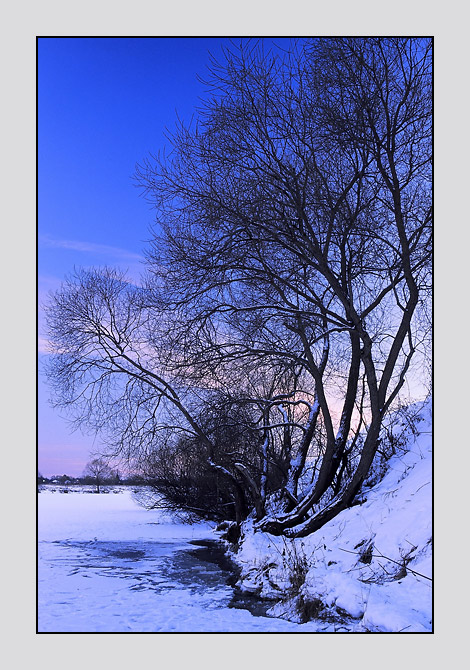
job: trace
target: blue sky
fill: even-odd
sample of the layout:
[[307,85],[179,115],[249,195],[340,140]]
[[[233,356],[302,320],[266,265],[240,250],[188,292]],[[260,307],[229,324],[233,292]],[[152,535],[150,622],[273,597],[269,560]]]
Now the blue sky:
[[[45,476],[56,474],[80,475],[94,448],[93,437],[71,432],[65,418],[58,415],[48,404],[49,393],[42,372],[45,353],[45,338],[41,306],[47,299],[47,293],[58,288],[65,275],[73,271],[74,266],[118,266],[137,278],[141,269],[142,251],[146,244],[154,213],[132,181],[136,163],[166,147],[165,129],[174,129],[177,117],[188,122],[207,87],[196,78],[208,74],[209,54],[221,59],[223,46],[230,46],[231,40],[219,38],[158,38],[40,38],[38,42],[38,277],[39,311],[38,470]],[[274,40],[275,45],[290,41],[285,38]],[[272,46],[273,40],[264,37],[267,46]]]
[[[141,256],[153,217],[153,212],[131,180],[137,163],[166,146],[165,128],[173,129],[177,114],[188,121],[205,89],[195,75],[206,75],[210,52],[216,57],[221,55],[221,45],[229,41],[215,38],[40,38],[38,49],[38,285],[40,306],[46,298],[48,291],[58,288],[62,279],[76,266],[117,265],[138,276]],[[39,422],[38,449],[39,469],[43,475],[61,474],[80,475],[94,446],[92,437],[70,432],[67,422],[48,406],[48,391],[41,372],[43,344],[41,308],[39,314],[40,341],[38,418]]]

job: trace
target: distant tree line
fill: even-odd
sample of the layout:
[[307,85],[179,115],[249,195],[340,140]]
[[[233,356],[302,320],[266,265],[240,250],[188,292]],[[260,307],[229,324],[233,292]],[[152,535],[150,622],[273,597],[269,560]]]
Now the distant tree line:
[[111,468],[102,458],[98,459],[94,459],[87,464],[81,477],[70,476],[66,474],[58,475],[54,475],[50,477],[44,477],[38,470],[37,479],[37,485],[58,484],[62,486],[73,485],[94,485],[99,493],[101,486],[132,485],[144,485],[145,481],[142,475],[137,474],[122,476],[118,469]]
[[258,529],[293,537],[307,535],[356,502],[381,451],[382,434],[388,415],[399,407],[408,384],[426,385],[430,380],[432,257],[432,42],[429,38],[321,38],[294,42],[289,50],[266,52],[263,40],[226,50],[222,63],[213,62],[207,80],[208,94],[189,126],[180,124],[170,138],[171,152],[146,159],[135,176],[157,213],[144,276],[139,286],[112,268],[77,270],[50,299],[47,315],[51,352],[47,374],[56,406],[68,412],[75,425],[100,433],[105,457],[122,458],[156,488],[155,504],[162,500],[206,516],[242,521],[251,513]]

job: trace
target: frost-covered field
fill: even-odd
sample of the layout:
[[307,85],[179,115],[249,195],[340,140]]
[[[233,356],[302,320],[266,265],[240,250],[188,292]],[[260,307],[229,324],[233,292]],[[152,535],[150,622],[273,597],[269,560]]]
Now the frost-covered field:
[[161,511],[148,511],[135,504],[129,489],[97,495],[76,491],[64,495],[58,486],[55,491],[45,490],[38,495],[39,536],[38,583],[38,632],[219,632],[314,631],[318,628],[314,622],[304,625],[273,618],[255,617],[248,610],[228,608],[234,590],[226,584],[226,574],[214,565],[194,558],[188,552],[195,549],[190,541],[216,538],[210,524],[185,525],[174,521]]
[[363,503],[346,510],[312,535],[292,542],[261,533],[253,533],[250,524],[246,522],[244,539],[240,550],[235,557],[242,567],[243,586],[248,590],[279,599],[279,594],[284,593],[283,600],[274,606],[270,613],[294,620],[302,620],[302,616],[314,614],[324,620],[322,629],[326,631],[419,632],[432,632],[432,495],[432,465],[431,408],[428,402],[422,409],[418,436],[410,435],[405,449],[391,459],[385,477],[374,486],[363,490]]

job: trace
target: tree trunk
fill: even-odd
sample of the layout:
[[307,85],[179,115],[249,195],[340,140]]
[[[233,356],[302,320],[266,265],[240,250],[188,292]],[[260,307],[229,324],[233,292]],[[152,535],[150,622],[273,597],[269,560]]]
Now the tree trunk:
[[327,449],[323,458],[318,478],[312,498],[312,505],[319,501],[323,495],[332,484],[335,476],[342,461],[350,429],[352,415],[356,399],[359,378],[361,357],[360,341],[358,333],[352,330],[350,331],[351,349],[351,358],[349,370],[347,391],[344,402],[339,428],[333,445],[327,445]]
[[381,422],[376,420],[371,426],[367,435],[360,461],[352,480],[339,500],[333,504],[307,520],[296,528],[289,529],[284,534],[288,537],[295,538],[307,536],[317,530],[341,512],[351,506],[363,483],[368,473],[378,447]]

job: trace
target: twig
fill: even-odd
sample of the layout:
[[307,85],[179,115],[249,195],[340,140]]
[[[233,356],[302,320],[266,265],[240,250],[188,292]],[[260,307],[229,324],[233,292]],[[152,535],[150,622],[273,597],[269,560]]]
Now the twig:
[[[404,565],[403,564],[380,553],[378,555],[372,554],[372,558],[384,558],[400,566]],[[415,575],[419,576],[433,582],[432,578],[429,577],[412,569],[405,565],[406,570],[410,572]],[[348,553],[354,554],[359,556],[361,553],[348,550],[342,548],[338,548],[341,550]]]

